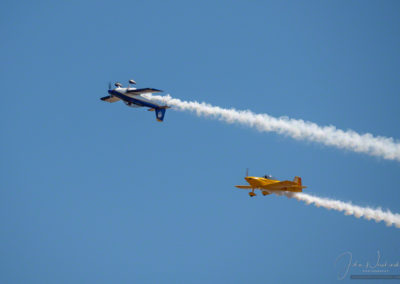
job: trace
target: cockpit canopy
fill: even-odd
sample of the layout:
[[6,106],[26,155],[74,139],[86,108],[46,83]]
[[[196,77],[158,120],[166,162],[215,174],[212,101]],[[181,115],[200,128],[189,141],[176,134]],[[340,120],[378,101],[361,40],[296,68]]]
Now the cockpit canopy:
[[264,175],[264,178],[267,179],[273,179],[272,175]]

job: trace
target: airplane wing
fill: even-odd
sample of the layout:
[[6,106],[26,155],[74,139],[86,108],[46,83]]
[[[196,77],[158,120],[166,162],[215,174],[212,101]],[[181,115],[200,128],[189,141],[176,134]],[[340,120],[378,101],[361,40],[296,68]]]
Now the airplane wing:
[[107,97],[102,97],[101,100],[106,101],[111,103],[121,100],[117,97],[113,96],[105,96]]
[[150,88],[141,88],[143,89],[128,90],[127,93],[130,94],[138,95],[140,94],[151,93],[164,92],[161,90]]
[[294,191],[301,191],[301,188],[306,188],[302,186],[301,187],[296,183],[292,181],[282,181],[280,182],[271,184],[263,186],[261,187],[264,189],[275,190]]
[[252,187],[251,186],[243,185],[236,185],[235,187],[242,189],[251,189]]

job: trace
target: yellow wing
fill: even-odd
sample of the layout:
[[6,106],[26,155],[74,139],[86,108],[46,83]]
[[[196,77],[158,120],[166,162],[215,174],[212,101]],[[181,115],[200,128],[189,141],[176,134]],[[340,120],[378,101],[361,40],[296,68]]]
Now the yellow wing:
[[243,185],[236,185],[235,187],[242,189],[251,189],[252,187],[251,186]]

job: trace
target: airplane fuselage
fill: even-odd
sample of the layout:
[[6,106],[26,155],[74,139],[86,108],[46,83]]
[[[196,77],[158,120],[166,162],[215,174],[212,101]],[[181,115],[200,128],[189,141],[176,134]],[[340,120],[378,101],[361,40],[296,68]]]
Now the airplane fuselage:
[[260,177],[245,177],[245,179],[252,187],[257,188],[261,188],[264,186],[280,182],[277,180],[268,179]]
[[112,90],[107,90],[110,95],[110,96],[114,96],[124,101],[127,106],[134,107],[148,107],[152,109],[159,108],[163,106],[159,104],[154,101],[148,99],[144,97],[140,94],[129,94],[128,91],[132,90],[136,90],[136,88],[123,88],[119,87],[121,88],[116,88]]
[[255,196],[254,190],[259,189],[263,195],[267,195],[273,192],[283,191],[294,192],[302,192],[303,188],[307,188],[302,185],[301,178],[296,176],[292,182],[287,180],[283,181],[275,180],[268,178],[264,177],[260,177],[246,176],[245,179],[249,185],[238,185],[235,187],[239,188],[252,190],[248,193],[251,197]]
[[[292,184],[285,185],[281,185],[282,182],[278,180],[274,180],[261,177],[245,177],[245,179],[249,184],[252,188],[261,189],[279,190],[297,192],[302,192],[302,188],[304,188],[300,185]],[[274,186],[276,183],[276,187]]]
[[[139,107],[147,107],[149,111],[154,111],[156,116],[157,121],[163,122],[166,109],[170,108],[169,106],[160,104],[156,101],[149,98],[144,95],[156,92],[163,92],[157,89],[151,88],[143,88],[139,89],[130,87],[125,88],[119,83],[115,83],[116,88],[111,89],[111,83],[108,91],[109,96],[102,97],[101,100],[106,102],[113,103],[122,100],[127,106],[136,108]],[[136,82],[132,80],[128,81],[133,84],[136,84]]]

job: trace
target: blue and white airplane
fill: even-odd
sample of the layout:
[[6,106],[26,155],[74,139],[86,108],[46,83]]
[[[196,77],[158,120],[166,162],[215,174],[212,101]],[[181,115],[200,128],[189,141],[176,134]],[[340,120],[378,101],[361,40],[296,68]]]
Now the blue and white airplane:
[[162,122],[164,118],[166,109],[171,107],[165,105],[161,105],[154,101],[150,99],[143,97],[142,94],[151,93],[161,92],[163,91],[151,88],[145,88],[139,89],[131,87],[130,84],[136,84],[135,80],[129,80],[128,88],[123,88],[120,83],[115,83],[115,88],[113,89],[111,88],[111,84],[109,84],[109,91],[108,89],[109,96],[103,97],[102,96],[101,100],[111,103],[121,100],[129,107],[148,107],[150,111],[155,111],[156,117],[158,121]]

